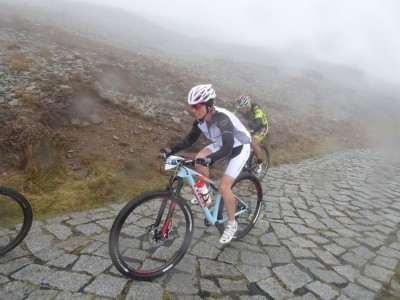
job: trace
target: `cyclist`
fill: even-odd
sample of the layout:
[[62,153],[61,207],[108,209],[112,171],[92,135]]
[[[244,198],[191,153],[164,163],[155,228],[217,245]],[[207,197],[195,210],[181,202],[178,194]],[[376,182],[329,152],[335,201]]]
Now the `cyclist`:
[[232,113],[238,116],[239,112],[241,116],[248,121],[248,127],[251,128],[249,131],[252,136],[251,145],[253,149],[255,155],[257,159],[256,174],[262,171],[263,162],[262,159],[262,151],[259,144],[268,132],[268,121],[266,116],[258,104],[254,103],[251,103],[251,100],[248,94],[241,94],[236,100],[236,108]]
[[[195,157],[195,170],[205,176],[209,177],[209,166],[222,159],[229,159],[229,162],[220,181],[219,187],[227,210],[228,218],[227,224],[223,234],[219,241],[224,244],[230,242],[234,236],[238,225],[235,219],[235,199],[231,189],[234,181],[241,171],[249,157],[251,136],[239,119],[229,111],[223,108],[214,106],[216,94],[211,84],[206,84],[193,87],[188,94],[188,103],[191,107],[192,113],[196,119],[193,124],[191,130],[183,140],[172,147],[159,149],[161,153],[168,156],[191,146],[203,133],[212,143],[201,150]],[[197,199],[193,199],[192,203],[197,205]]]

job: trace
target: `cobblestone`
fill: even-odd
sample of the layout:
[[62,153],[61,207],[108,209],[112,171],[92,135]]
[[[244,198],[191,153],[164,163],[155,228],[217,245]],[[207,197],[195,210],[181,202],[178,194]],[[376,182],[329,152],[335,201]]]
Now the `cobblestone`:
[[179,264],[164,276],[152,282],[130,280],[121,275],[112,264],[108,251],[108,234],[113,221],[124,203],[115,203],[99,209],[62,215],[34,223],[26,239],[15,249],[0,258],[0,299],[192,299],[213,298],[236,299],[369,299],[400,296],[400,284],[396,275],[400,267],[400,161],[399,150],[390,156],[391,160],[387,162],[384,150],[363,149],[341,152],[293,164],[270,168],[264,186],[265,206],[255,227],[242,240],[223,246],[219,245],[217,230],[213,227],[206,227],[198,210],[194,206],[195,224],[194,238],[188,252]]

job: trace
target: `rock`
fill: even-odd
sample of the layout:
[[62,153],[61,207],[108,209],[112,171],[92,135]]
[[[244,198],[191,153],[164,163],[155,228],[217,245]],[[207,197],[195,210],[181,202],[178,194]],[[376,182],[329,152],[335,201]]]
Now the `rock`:
[[99,124],[103,122],[103,120],[99,115],[95,113],[96,114],[90,114],[88,117],[89,121],[94,124]]
[[75,126],[79,126],[80,124],[80,119],[75,117],[71,118],[70,121],[71,125]]
[[172,120],[174,123],[181,124],[181,122],[180,118],[176,117],[172,117]]
[[8,104],[12,106],[20,106],[21,105],[19,100],[18,99],[14,99],[8,102]]

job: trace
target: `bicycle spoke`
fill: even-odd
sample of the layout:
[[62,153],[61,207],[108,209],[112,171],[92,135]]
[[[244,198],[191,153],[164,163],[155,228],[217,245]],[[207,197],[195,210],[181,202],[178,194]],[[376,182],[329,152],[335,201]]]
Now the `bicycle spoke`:
[[[121,212],[114,223],[110,236],[110,253],[114,263],[119,270],[128,277],[135,278],[154,278],[163,274],[163,269],[175,264],[180,260],[190,243],[192,232],[192,226],[189,224],[192,219],[188,217],[188,212],[183,208],[183,204],[176,202],[172,196],[165,196],[165,191],[160,194],[154,193],[147,197],[141,198],[128,204]],[[114,245],[117,245],[117,252],[116,253]]]

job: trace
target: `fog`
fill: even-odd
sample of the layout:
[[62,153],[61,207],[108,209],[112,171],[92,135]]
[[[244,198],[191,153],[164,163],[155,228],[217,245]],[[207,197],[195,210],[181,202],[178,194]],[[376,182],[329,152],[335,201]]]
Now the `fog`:
[[[158,24],[186,35],[222,42],[258,47],[299,58],[309,58],[356,68],[372,76],[388,81],[400,83],[400,14],[400,2],[393,0],[326,0],[300,0],[296,1],[284,0],[277,1],[263,0],[194,0],[190,1],[174,0],[167,1],[155,0],[140,1],[134,0],[84,0],[87,2],[116,7],[133,11]],[[82,2],[76,0],[69,1]]]
[[[209,82],[216,88],[221,106],[229,106],[237,95],[245,91],[271,111],[271,120],[282,127],[299,128],[299,132],[307,131],[299,126],[300,120],[309,127],[313,126],[321,132],[331,133],[334,126],[338,131],[346,131],[346,127],[375,141],[379,136],[381,145],[400,144],[399,128],[400,124],[400,42],[397,32],[400,27],[400,4],[392,0],[374,1],[330,1],[300,0],[296,1],[242,0],[189,1],[173,0],[167,1],[149,0],[145,2],[117,0],[113,1],[97,0],[0,0],[0,19],[18,25],[25,18],[31,21],[27,24],[52,42],[54,32],[59,33],[56,40],[62,45],[74,50],[75,44],[68,36],[87,38],[89,44],[101,41],[101,45],[111,45],[116,54],[123,48],[123,55],[117,54],[119,66],[132,73],[121,73],[104,70],[98,76],[104,88],[124,93],[130,88],[133,94],[143,94],[155,101],[165,99],[171,103],[179,103],[187,94],[187,89],[194,84]],[[100,47],[98,53],[112,56],[105,47]],[[125,57],[125,53],[133,54],[134,58]],[[381,80],[396,83],[385,85]],[[52,29],[63,28],[62,33]],[[299,120],[296,124],[289,120]]]

